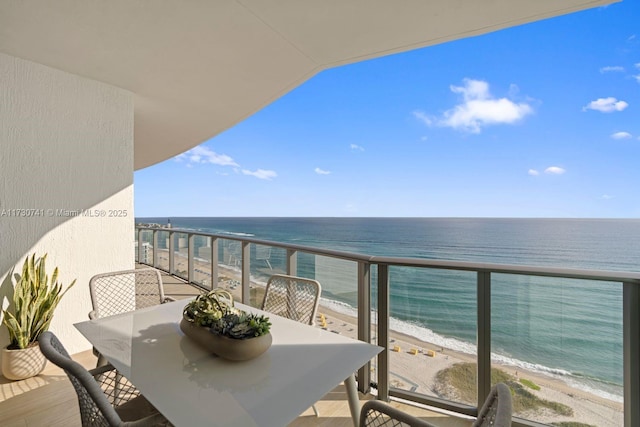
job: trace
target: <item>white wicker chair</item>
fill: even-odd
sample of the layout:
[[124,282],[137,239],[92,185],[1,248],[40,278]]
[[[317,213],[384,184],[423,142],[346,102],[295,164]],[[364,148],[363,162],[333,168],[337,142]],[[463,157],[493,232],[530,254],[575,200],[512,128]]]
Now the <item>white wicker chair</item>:
[[[99,274],[92,277],[89,284],[93,311],[89,312],[89,319],[100,318],[161,304],[175,300],[164,295],[162,279],[160,273],[152,268],[139,268],[141,269],[125,270]],[[94,348],[94,353],[98,358],[98,366],[102,366],[108,362]]]
[[89,314],[90,319],[100,318],[160,304],[174,300],[173,298],[165,297],[161,275],[157,270],[150,268],[137,269],[112,272],[95,275],[90,280],[90,291],[93,310]]
[[[310,279],[287,275],[272,275],[268,281],[261,309],[305,324],[314,325],[321,292],[321,286],[318,281]],[[315,405],[312,405],[314,412],[318,417],[319,412]]]
[[305,324],[314,325],[321,292],[321,286],[319,282],[315,280],[286,275],[272,275],[268,281],[262,306],[261,309]]

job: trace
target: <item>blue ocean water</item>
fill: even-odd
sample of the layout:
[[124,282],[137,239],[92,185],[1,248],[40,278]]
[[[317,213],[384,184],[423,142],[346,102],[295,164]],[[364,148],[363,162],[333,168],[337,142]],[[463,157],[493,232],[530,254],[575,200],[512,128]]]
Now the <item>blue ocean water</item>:
[[[257,238],[347,251],[370,255],[406,256],[419,258],[616,271],[640,271],[640,219],[513,219],[439,218],[170,218],[173,227]],[[559,377],[573,385],[621,401],[622,390],[622,285],[616,283],[494,274],[492,278],[492,347],[496,361],[534,370]],[[474,352],[476,324],[476,277],[474,273],[394,267],[390,269],[392,327],[438,345],[470,353]],[[318,278],[323,285],[323,295],[334,308],[352,314],[356,303],[353,263],[339,262],[300,255],[298,274]],[[138,222],[166,223],[169,218],[138,218]],[[271,262],[278,264],[277,253]]]

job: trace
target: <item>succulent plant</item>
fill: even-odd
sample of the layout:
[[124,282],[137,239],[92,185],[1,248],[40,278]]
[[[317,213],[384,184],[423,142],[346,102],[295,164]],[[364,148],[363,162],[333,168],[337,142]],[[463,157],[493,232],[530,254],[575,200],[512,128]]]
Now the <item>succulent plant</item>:
[[235,339],[246,339],[261,336],[269,333],[271,324],[269,318],[263,315],[241,312],[240,314],[227,314],[213,323],[210,328],[212,333],[215,333]]
[[269,333],[271,324],[268,316],[246,313],[234,307],[233,297],[228,291],[221,289],[215,289],[207,293],[200,295],[186,305],[183,311],[183,316],[185,320],[198,326],[210,328],[211,332],[235,339],[244,339],[261,336]]
[[183,311],[183,315],[186,320],[200,326],[210,327],[215,322],[227,314],[237,314],[241,311],[234,307],[233,297],[228,291],[221,289],[215,289],[207,293],[200,295],[186,305]]

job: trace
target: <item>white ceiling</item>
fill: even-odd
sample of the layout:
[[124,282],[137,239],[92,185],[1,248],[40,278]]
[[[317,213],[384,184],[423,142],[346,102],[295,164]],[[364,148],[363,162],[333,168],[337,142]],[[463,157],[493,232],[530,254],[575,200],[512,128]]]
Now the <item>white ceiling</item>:
[[575,11],[612,3],[617,0],[110,0],[0,0],[0,51],[5,53],[126,89],[135,94],[135,168],[140,169],[171,157],[201,143],[234,125],[288,92],[323,69],[484,33]]

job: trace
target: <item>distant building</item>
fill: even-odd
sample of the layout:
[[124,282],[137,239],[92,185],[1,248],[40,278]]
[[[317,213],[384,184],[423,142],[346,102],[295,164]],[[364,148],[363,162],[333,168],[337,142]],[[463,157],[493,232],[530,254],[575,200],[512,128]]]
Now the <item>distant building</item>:
[[146,242],[145,241],[142,245],[142,258],[138,257],[138,250],[139,252],[138,242],[134,242],[135,250],[135,259],[143,263],[149,263],[153,260],[151,260],[152,256],[152,247],[150,243]]

